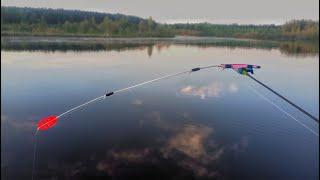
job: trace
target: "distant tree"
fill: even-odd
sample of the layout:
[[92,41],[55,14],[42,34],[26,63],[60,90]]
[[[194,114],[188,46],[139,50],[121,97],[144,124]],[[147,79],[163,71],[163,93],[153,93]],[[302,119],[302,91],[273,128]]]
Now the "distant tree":
[[84,21],[80,22],[79,27],[79,28],[78,32],[81,33],[88,33],[90,28],[90,24],[88,20],[86,18]]
[[110,26],[111,22],[109,18],[106,16],[103,20],[101,24],[100,23],[100,28],[103,33],[105,33],[106,36],[110,36],[111,35],[110,30]]
[[153,30],[155,22],[154,24],[154,22],[151,16],[148,18],[147,25],[149,33],[150,32]]
[[147,24],[146,25],[145,21],[140,21],[138,27],[140,35],[141,34],[145,33],[148,29]]
[[43,31],[47,28],[47,24],[43,16],[42,16],[40,20],[39,27],[40,30]]

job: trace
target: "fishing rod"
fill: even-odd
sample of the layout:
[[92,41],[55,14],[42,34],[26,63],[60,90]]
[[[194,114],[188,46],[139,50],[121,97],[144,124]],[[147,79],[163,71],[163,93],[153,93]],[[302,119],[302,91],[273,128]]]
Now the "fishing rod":
[[183,71],[176,73],[163,76],[162,76],[158,78],[147,81],[134,85],[124,88],[109,92],[101,96],[95,98],[84,103],[74,107],[64,112],[57,116],[53,115],[47,117],[40,120],[38,124],[37,131],[42,130],[46,130],[52,127],[57,123],[58,119],[79,109],[82,107],[86,106],[97,101],[102,100],[109,96],[123,92],[128,90],[159,81],[165,79],[171,78],[177,76],[188,73],[192,73],[204,69],[212,68],[216,67],[224,69],[232,69],[239,73],[240,74],[245,75],[247,76],[267,89],[279,97],[284,100],[297,109],[312,119],[319,124],[319,120],[315,117],[302,108],[286,98],[265,84],[255,78],[251,75],[248,73],[254,74],[253,69],[260,69],[261,67],[257,65],[241,64],[221,64],[219,65],[215,65],[200,67],[192,68],[191,70]]

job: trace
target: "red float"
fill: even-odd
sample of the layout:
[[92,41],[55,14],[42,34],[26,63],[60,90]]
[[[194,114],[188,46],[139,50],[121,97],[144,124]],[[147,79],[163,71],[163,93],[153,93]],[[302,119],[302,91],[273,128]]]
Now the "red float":
[[52,127],[57,123],[58,117],[53,115],[51,116],[49,116],[40,120],[38,123],[37,130],[41,130],[43,131],[48,129]]

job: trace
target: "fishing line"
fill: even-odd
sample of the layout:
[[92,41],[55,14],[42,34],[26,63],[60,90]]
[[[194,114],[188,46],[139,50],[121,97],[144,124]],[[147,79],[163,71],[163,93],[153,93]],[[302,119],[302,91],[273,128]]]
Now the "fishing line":
[[33,154],[33,158],[32,171],[32,180],[34,179],[35,167],[36,156],[37,144],[37,136],[38,130],[36,130],[34,137],[35,142],[34,145],[33,152],[34,150]]
[[319,134],[314,131],[309,127],[297,119],[289,113],[276,104],[271,100],[265,96],[260,93],[252,87],[249,85],[250,88],[249,89],[257,95],[259,96],[266,101],[275,107],[283,113],[285,114],[297,122],[312,133],[317,136],[319,136]]
[[301,112],[303,113],[318,123],[319,123],[319,120],[315,117],[306,111],[302,108],[286,98],[286,97],[283,96],[268,86],[255,78],[248,73],[247,76],[254,80],[254,81],[258,83],[272,92],[276,95],[290,104]]

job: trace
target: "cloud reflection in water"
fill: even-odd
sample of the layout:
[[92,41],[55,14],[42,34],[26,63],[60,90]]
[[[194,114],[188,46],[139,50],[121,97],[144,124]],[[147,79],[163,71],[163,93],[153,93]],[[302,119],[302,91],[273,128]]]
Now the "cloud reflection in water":
[[151,125],[169,132],[171,134],[168,138],[163,140],[163,146],[161,149],[162,156],[166,159],[174,162],[182,168],[186,170],[192,171],[196,176],[201,177],[218,177],[222,176],[218,169],[213,169],[209,166],[216,165],[223,156],[227,153],[237,153],[244,152],[249,142],[247,137],[242,137],[239,142],[234,143],[229,145],[221,145],[217,144],[214,140],[214,129],[205,125],[200,124],[191,117],[189,113],[182,113],[182,117],[192,122],[187,124],[183,123],[178,124],[170,123],[173,121],[166,120],[162,117],[160,112],[155,111],[150,113],[146,116],[149,121],[144,121],[144,124],[151,123]]
[[226,86],[226,85],[221,82],[214,82],[208,85],[198,87],[189,85],[182,88],[181,88],[179,92],[182,94],[192,96],[196,96],[202,98],[200,99],[205,99],[211,97],[220,97],[222,92],[227,91],[230,93],[234,93],[238,92],[238,87],[236,83],[231,83]]

